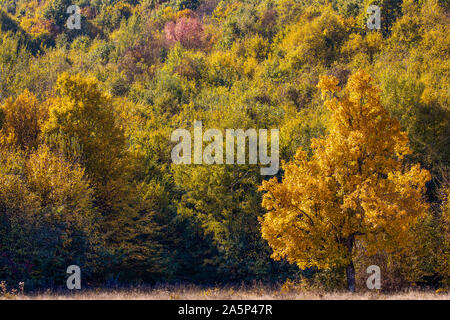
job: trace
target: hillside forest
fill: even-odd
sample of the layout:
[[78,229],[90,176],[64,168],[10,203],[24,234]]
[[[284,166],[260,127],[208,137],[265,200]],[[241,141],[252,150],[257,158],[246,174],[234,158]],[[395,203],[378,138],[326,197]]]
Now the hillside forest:
[[[80,266],[83,286],[124,286],[165,283],[225,284],[254,283],[275,284],[298,283],[309,288],[366,290],[367,266],[376,265],[381,269],[382,291],[409,288],[448,288],[450,272],[450,109],[450,5],[446,0],[21,0],[0,0],[0,280],[12,288],[23,282],[26,290],[65,287],[68,265]],[[173,164],[171,133],[180,127],[192,131],[194,121],[202,121],[204,128],[230,129],[279,129],[280,170],[273,176],[261,176],[259,164]],[[379,29],[368,29],[369,5],[380,7],[381,21]]]

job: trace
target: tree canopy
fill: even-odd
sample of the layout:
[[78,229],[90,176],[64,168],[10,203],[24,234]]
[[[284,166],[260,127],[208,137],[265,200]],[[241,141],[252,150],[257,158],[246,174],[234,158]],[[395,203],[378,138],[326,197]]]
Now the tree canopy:
[[[437,0],[305,0],[194,0],[120,0],[116,1],[4,0],[0,2],[0,279],[15,285],[23,281],[27,290],[65,285],[66,266],[79,265],[86,283],[111,285],[165,282],[223,283],[305,281],[327,289],[345,288],[347,273],[358,289],[365,289],[366,268],[372,264],[381,267],[383,289],[397,290],[411,285],[440,287],[449,285],[448,246],[449,134],[450,130],[449,91],[450,43],[448,2]],[[279,155],[283,166],[274,177],[261,176],[258,165],[250,164],[175,165],[171,158],[171,133],[177,129],[192,130],[194,121],[202,121],[204,128],[226,129],[279,129]],[[367,28],[368,7],[376,4],[381,11],[380,30]],[[69,28],[68,19],[78,11],[66,12],[72,4],[80,9],[80,28]]]

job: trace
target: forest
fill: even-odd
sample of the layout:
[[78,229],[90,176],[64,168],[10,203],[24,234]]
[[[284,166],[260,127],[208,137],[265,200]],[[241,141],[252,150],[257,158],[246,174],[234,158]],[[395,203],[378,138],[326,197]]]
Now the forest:
[[[68,265],[80,266],[84,287],[189,283],[205,285],[238,283],[293,284],[327,290],[366,290],[367,266],[380,266],[382,290],[394,291],[406,288],[448,288],[450,281],[450,4],[443,0],[0,0],[0,282],[14,288],[21,282],[26,291],[65,287]],[[273,176],[264,176],[256,164],[173,164],[171,133],[180,128],[192,132],[194,121],[202,121],[204,128],[231,129],[279,129],[280,170]],[[380,7],[381,28],[368,29],[369,5]]]

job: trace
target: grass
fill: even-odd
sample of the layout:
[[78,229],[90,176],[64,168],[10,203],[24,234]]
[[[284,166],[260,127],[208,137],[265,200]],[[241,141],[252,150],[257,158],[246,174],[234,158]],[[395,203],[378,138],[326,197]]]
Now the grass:
[[199,300],[301,300],[410,300],[450,300],[450,292],[443,292],[411,290],[401,292],[387,293],[372,291],[363,291],[352,294],[344,291],[327,292],[319,290],[286,290],[282,288],[277,289],[259,286],[249,287],[235,287],[223,288],[225,287],[204,288],[192,285],[177,286],[139,287],[131,289],[91,289],[76,291],[63,290],[53,291],[49,291],[31,294],[16,294],[7,296],[3,295],[3,299],[40,300]]

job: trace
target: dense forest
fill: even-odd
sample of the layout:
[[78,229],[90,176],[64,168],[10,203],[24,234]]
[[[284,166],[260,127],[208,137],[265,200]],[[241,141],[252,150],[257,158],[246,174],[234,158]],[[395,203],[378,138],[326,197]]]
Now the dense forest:
[[[130,285],[142,283],[283,283],[291,281],[329,289],[346,288],[350,263],[356,272],[356,288],[365,288],[367,266],[376,265],[381,268],[383,289],[395,290],[409,286],[448,287],[450,272],[450,163],[450,6],[443,0],[0,0],[0,280],[13,287],[24,281],[26,290],[65,286],[68,265],[79,265],[84,285]],[[195,120],[202,120],[204,128],[259,128],[268,129],[279,128],[279,152],[281,167],[275,177],[261,175],[259,165],[175,165],[171,159],[171,133],[180,127],[191,130]],[[368,6],[380,6],[381,28],[367,28]]]

